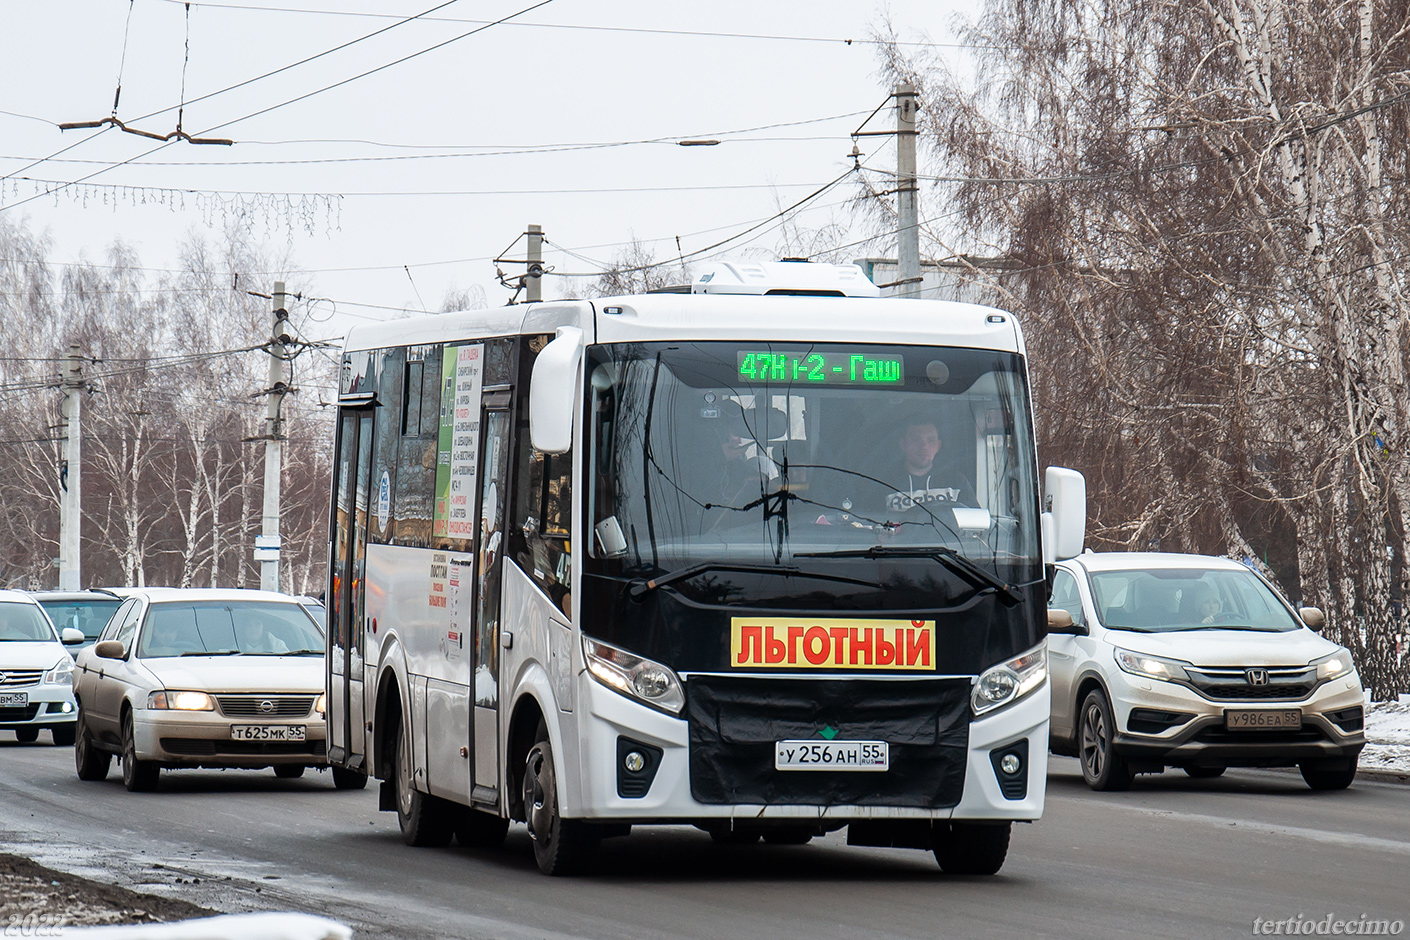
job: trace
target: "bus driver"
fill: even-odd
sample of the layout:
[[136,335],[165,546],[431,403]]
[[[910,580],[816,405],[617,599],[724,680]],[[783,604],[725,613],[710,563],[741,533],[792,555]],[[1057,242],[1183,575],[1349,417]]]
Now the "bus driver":
[[896,463],[881,474],[881,479],[892,491],[885,495],[885,509],[890,513],[906,513],[918,505],[932,509],[959,506],[975,507],[976,497],[972,484],[957,468],[935,466],[942,446],[937,423],[932,419],[917,417],[901,426],[898,433]]

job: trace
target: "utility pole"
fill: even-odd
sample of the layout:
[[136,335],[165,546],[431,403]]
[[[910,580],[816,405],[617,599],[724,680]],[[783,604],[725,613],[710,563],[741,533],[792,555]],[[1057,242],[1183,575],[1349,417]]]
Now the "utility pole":
[[286,306],[285,282],[276,282],[272,296],[273,322],[270,350],[268,401],[265,431],[265,458],[262,533],[256,540],[255,558],[261,565],[261,590],[280,591],[280,515],[283,430],[281,412],[283,399],[288,392],[288,345],[292,339]]
[[895,89],[897,124],[898,249],[897,297],[906,298],[920,298],[923,280],[920,267],[918,217],[918,195],[916,157],[916,91],[912,84],[898,84]]
[[537,302],[542,300],[542,278],[543,274],[542,253],[542,229],[540,225],[531,224],[527,226],[527,247],[526,302]]
[[63,381],[63,414],[66,437],[59,473],[61,490],[60,501],[59,588],[65,591],[81,590],[81,470],[82,466],[80,417],[84,383],[82,375],[82,355],[79,345],[71,343],[66,360]]

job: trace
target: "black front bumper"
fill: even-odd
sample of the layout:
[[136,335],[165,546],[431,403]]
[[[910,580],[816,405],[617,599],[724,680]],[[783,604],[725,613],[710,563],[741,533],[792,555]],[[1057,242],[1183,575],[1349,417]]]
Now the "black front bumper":
[[1344,734],[1320,716],[1307,716],[1301,729],[1294,731],[1227,731],[1220,718],[1210,717],[1196,720],[1172,738],[1156,739],[1139,734],[1118,733],[1112,744],[1116,752],[1131,760],[1180,766],[1284,767],[1314,760],[1355,760],[1365,745],[1364,733]]
[[[686,716],[689,724],[691,793],[698,802],[711,804],[786,805],[867,805],[942,808],[954,807],[962,797],[968,748],[970,680],[966,679],[890,680],[693,676],[688,679]],[[784,740],[826,740],[880,740],[889,743],[889,769],[886,773],[775,770],[775,743]]]

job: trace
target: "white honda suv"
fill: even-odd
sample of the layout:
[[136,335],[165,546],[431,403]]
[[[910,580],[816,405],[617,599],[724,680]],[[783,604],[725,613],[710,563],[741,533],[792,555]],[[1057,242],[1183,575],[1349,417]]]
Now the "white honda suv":
[[1256,571],[1229,559],[1195,555],[1146,553],[1087,553],[1058,564],[1050,602],[1048,645],[1052,694],[1051,749],[1079,757],[1085,781],[1095,790],[1125,790],[1137,773],[1159,773],[1169,766],[1180,766],[1192,777],[1217,777],[1229,766],[1268,767],[1297,765],[1310,788],[1324,790],[1344,789],[1353,781],[1364,740],[1363,691],[1349,651],[1315,633],[1325,620],[1318,608],[1293,609]]

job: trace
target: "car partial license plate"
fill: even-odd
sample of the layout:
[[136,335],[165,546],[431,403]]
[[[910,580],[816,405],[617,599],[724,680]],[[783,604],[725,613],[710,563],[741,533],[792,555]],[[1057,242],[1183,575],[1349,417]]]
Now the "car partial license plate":
[[1225,722],[1227,730],[1297,730],[1301,728],[1302,720],[1301,709],[1225,710]]
[[282,741],[303,742],[306,738],[306,725],[232,725],[230,729],[232,740]]
[[0,693],[0,706],[17,707],[28,706],[28,700],[27,693]]
[[886,741],[834,741],[786,740],[776,742],[775,766],[777,770],[800,771],[820,770],[849,771],[886,771],[889,767],[889,747]]

